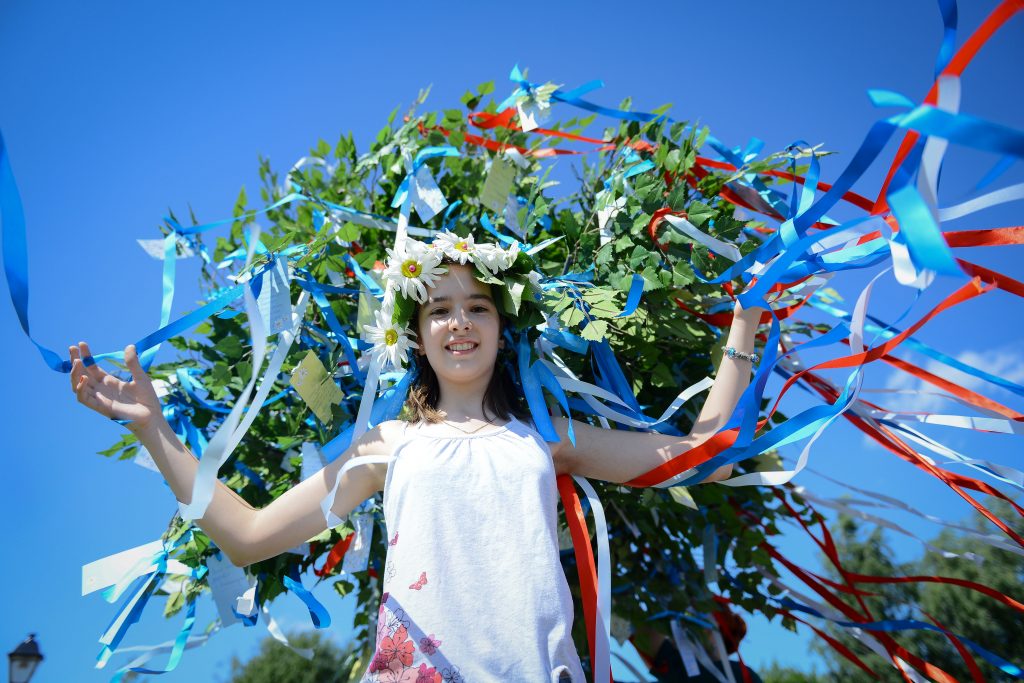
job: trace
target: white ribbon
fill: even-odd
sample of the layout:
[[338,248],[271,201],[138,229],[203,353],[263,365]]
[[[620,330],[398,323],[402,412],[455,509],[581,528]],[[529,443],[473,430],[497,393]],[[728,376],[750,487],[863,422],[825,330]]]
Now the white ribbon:
[[662,218],[678,231],[716,253],[735,262],[740,260],[742,256],[739,249],[733,244],[718,239],[700,230],[687,220],[678,216],[666,215]]
[[[309,299],[309,292],[303,291],[292,311],[292,329],[279,332],[277,347],[261,379],[259,371],[263,364],[266,348],[266,336],[263,321],[249,287],[245,287],[244,292],[252,339],[253,355],[252,373],[249,383],[236,400],[231,411],[209,443],[201,459],[194,479],[191,502],[187,504],[179,502],[179,510],[183,519],[194,520],[202,518],[213,498],[217,476],[220,468],[240,442],[253,422],[275,383],[284,361],[301,325]],[[249,398],[258,378],[260,385],[252,402],[243,418]]]
[[1004,542],[1003,537],[993,534],[983,534],[972,528],[957,524],[923,512],[896,498],[872,491],[856,487],[846,482],[837,480],[813,469],[808,467],[808,471],[824,479],[847,489],[874,499],[877,503],[852,499],[844,500],[848,504],[853,505],[883,507],[900,510],[944,527],[952,529],[993,547],[1024,556],[1024,549],[1017,545]]
[[589,502],[595,525],[595,535],[597,542],[597,566],[598,584],[595,626],[594,652],[595,680],[610,670],[611,612],[611,570],[607,523],[603,508],[597,493],[585,478],[576,475],[572,477],[583,490]]
[[336,474],[329,493],[322,499],[321,506],[328,528],[333,528],[343,523],[344,519],[337,516],[332,510],[342,476],[355,466],[366,464],[380,464],[389,463],[395,460],[394,455],[369,455],[354,457],[345,462]]
[[292,646],[278,624],[273,618],[270,613],[268,604],[264,603],[261,608],[265,619],[267,628],[273,638],[287,647],[300,656],[307,660],[312,660],[315,654],[314,650],[305,648],[299,648]]
[[983,195],[950,207],[939,209],[938,214],[941,221],[950,221],[999,204],[1024,199],[1024,183],[1020,183],[987,193]]

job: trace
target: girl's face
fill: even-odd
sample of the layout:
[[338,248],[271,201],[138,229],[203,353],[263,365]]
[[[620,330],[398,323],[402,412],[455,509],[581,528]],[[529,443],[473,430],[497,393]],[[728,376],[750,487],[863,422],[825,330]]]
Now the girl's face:
[[476,279],[473,266],[450,263],[447,274],[438,279],[436,286],[428,289],[428,301],[418,308],[419,353],[424,354],[438,378],[458,383],[466,383],[481,379],[488,380],[493,372],[500,341],[500,321],[497,308],[491,296],[490,287]]

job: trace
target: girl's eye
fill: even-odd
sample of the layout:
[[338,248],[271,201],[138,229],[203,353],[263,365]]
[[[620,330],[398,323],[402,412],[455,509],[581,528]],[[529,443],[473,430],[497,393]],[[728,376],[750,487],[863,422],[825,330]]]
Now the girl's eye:
[[435,309],[429,314],[431,315],[447,314],[447,310],[442,308],[438,308],[440,309]]

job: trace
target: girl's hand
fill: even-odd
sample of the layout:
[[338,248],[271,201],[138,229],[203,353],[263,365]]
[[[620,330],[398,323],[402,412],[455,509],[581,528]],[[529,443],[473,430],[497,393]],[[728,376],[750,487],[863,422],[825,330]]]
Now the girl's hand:
[[131,382],[125,382],[107,373],[95,364],[86,367],[82,359],[92,355],[86,342],[82,342],[77,346],[68,347],[72,363],[71,378],[72,390],[76,393],[79,402],[106,417],[116,420],[129,420],[131,430],[137,431],[150,425],[155,418],[162,416],[162,407],[151,380],[142,368],[134,344],[125,348],[125,362],[133,378]]

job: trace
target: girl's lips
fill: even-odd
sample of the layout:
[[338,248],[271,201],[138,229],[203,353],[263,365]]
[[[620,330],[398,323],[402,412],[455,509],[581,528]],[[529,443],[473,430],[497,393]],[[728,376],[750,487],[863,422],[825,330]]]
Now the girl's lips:
[[[474,352],[478,346],[478,344],[474,342],[453,342],[445,346],[446,351],[455,356],[463,356],[468,355]],[[459,347],[457,349],[452,347]]]

